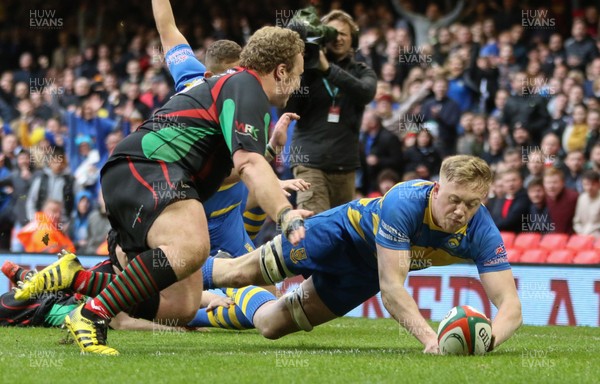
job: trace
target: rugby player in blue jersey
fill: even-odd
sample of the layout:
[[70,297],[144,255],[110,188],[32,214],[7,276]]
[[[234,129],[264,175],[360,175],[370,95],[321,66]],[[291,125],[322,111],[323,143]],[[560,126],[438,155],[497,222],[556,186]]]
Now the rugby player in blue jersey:
[[442,162],[439,182],[415,180],[398,184],[381,198],[361,199],[324,212],[306,220],[307,237],[294,246],[281,235],[247,255],[234,259],[212,259],[212,285],[220,287],[273,284],[295,275],[303,275],[306,279],[295,291],[245,312],[263,336],[274,339],[299,330],[311,331],[313,327],[342,316],[380,291],[384,305],[390,314],[423,344],[425,353],[439,353],[437,335],[420,313],[417,305],[404,286],[408,272],[428,266],[439,266],[470,260],[476,265],[486,294],[498,310],[492,324],[493,339],[489,350],[509,339],[522,323],[521,306],[502,239],[487,209],[482,205],[492,181],[491,169],[482,159],[470,156],[452,156]]

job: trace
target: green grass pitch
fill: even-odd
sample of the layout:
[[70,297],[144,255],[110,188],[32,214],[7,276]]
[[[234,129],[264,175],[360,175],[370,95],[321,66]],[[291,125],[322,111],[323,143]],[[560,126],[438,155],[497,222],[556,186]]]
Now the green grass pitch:
[[66,335],[66,330],[52,329],[0,328],[0,375],[2,383],[211,383],[410,383],[595,383],[600,382],[600,329],[584,327],[522,327],[515,336],[496,351],[485,356],[467,357],[422,355],[419,343],[391,319],[372,320],[343,318],[318,327],[309,333],[297,333],[275,341],[266,340],[255,331],[211,330],[207,332],[153,332],[109,331],[109,344],[122,352],[118,357],[82,356],[75,345],[60,345],[58,341]]

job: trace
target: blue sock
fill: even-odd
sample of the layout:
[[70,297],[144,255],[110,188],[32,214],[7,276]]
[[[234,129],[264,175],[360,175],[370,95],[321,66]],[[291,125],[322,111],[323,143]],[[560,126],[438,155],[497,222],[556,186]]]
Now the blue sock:
[[235,302],[237,307],[239,307],[246,318],[252,321],[256,312],[261,306],[267,302],[278,299],[273,294],[263,288],[255,286],[247,286],[239,289],[229,288],[225,289],[225,293]]
[[201,269],[202,270],[203,278],[203,289],[205,290],[215,288],[213,285],[212,275],[213,269],[214,258],[213,256],[209,256],[205,262]]
[[212,311],[208,311],[204,308],[200,309],[193,320],[187,325],[190,327],[212,327],[230,329],[237,329],[241,330],[254,328],[253,323],[245,317],[240,308],[236,305],[232,305],[228,308],[220,306],[216,308]]

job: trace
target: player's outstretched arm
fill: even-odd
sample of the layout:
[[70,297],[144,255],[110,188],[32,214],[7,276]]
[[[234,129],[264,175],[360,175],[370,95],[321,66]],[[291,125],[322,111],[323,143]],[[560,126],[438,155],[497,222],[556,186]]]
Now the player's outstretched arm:
[[172,48],[180,44],[188,44],[186,39],[177,28],[171,6],[169,0],[152,0],[152,6],[153,14],[160,37],[163,50],[166,53]]
[[407,250],[394,250],[377,245],[378,268],[382,300],[386,309],[395,319],[424,345],[424,352],[435,354],[439,353],[437,334],[430,326],[421,314],[416,303],[404,286],[410,267],[411,253]]
[[274,220],[280,225],[282,232],[292,244],[296,245],[305,237],[305,231],[303,222],[303,218],[312,215],[312,212],[301,210],[293,210],[287,199],[280,189],[278,180],[271,167],[262,155],[241,149],[236,151],[233,156],[234,167],[240,175],[241,179],[255,197],[260,207]]
[[522,324],[521,303],[516,288],[512,272],[510,269],[505,271],[489,272],[480,274],[480,279],[488,297],[497,308],[498,311],[492,323],[492,333],[494,342],[491,349],[495,348],[505,341],[509,339]]

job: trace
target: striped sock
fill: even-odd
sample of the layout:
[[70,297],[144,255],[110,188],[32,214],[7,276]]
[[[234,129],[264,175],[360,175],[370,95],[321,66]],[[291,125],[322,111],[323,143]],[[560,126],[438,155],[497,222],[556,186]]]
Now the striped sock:
[[263,288],[255,286],[248,286],[236,289],[232,288],[221,289],[237,304],[235,305],[239,307],[246,318],[252,321],[255,313],[261,306],[267,302],[278,299],[272,294]]
[[82,312],[83,316],[87,317],[95,315],[105,319],[110,319],[120,312],[132,306],[149,298],[160,291],[177,282],[177,277],[163,251],[159,248],[143,252],[133,259],[122,272],[118,274],[112,282],[96,297],[85,305]]
[[89,270],[85,270],[77,272],[72,287],[75,292],[88,296],[95,296],[97,295],[112,282],[116,275],[110,273],[96,272]]
[[254,328],[253,323],[245,317],[239,306],[235,305],[231,305],[227,308],[220,306],[211,311],[207,311],[205,307],[197,311],[195,318],[187,325],[191,327],[212,327],[228,329],[236,329],[241,330]]

